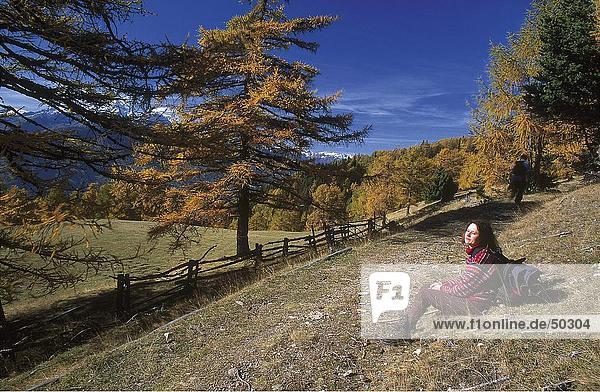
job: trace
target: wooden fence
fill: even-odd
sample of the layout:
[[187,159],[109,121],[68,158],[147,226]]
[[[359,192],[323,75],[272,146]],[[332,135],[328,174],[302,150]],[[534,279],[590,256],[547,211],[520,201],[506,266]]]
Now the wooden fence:
[[212,260],[192,259],[162,272],[144,276],[133,276],[129,274],[120,274],[116,276],[116,310],[123,317],[151,308],[162,302],[176,297],[190,294],[199,283],[226,273],[237,271],[255,271],[304,255],[310,255],[315,256],[325,249],[332,250],[339,245],[351,241],[370,238],[388,226],[385,216],[336,226],[328,227],[316,234],[313,228],[310,235],[273,241],[262,244],[256,244],[249,254],[244,256],[227,256]]

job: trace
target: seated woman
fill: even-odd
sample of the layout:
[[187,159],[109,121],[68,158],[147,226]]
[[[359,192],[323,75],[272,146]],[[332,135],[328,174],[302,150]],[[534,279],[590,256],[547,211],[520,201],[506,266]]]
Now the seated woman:
[[495,254],[500,250],[495,236],[489,223],[484,221],[472,221],[467,228],[463,238],[467,255],[465,270],[458,276],[444,282],[436,282],[427,287],[422,287],[415,299],[406,310],[407,322],[410,329],[414,329],[418,320],[425,312],[429,306],[435,307],[444,315],[461,315],[480,314],[494,303],[496,296],[495,291],[498,282],[495,278],[498,271],[496,264],[500,262]]

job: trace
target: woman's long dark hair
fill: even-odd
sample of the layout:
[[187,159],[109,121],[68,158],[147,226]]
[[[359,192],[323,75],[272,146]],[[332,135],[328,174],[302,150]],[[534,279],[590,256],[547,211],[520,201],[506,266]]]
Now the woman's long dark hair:
[[493,232],[491,225],[489,221],[481,220],[474,220],[470,222],[477,226],[479,232],[478,245],[484,247],[488,247],[492,250],[499,251],[500,249],[498,242]]

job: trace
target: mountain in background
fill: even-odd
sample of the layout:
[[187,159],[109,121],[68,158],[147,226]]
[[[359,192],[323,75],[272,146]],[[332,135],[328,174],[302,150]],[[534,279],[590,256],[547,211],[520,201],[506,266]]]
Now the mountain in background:
[[309,159],[314,159],[315,163],[320,164],[328,164],[335,161],[348,159],[349,158],[353,158],[354,154],[343,153],[327,151],[322,151],[318,152],[312,152],[307,154],[306,157]]
[[[88,127],[62,113],[55,109],[48,108],[37,111],[29,112],[23,112],[22,115],[36,123],[25,121],[22,117],[9,117],[7,120],[19,125],[24,129],[28,131],[40,131],[44,128],[59,130],[73,130],[79,132],[90,132]],[[168,109],[162,108],[156,108],[148,118],[149,123],[170,123],[174,115]],[[120,114],[127,115],[128,109],[123,106],[118,106],[117,109]]]
[[[93,132],[85,125],[54,109],[49,108],[36,111],[21,113],[32,121],[26,121],[21,117],[17,116],[7,119],[7,120],[20,125],[24,130],[32,132],[41,131],[45,129],[68,131],[74,132],[83,137],[88,138],[94,137]],[[350,154],[328,151],[320,151],[304,154],[305,159],[312,159],[316,164],[325,165],[340,160],[350,158],[354,155]],[[101,182],[103,181],[98,174],[86,167],[82,167],[70,176],[71,185],[78,188],[86,185],[91,182]],[[153,110],[148,120],[150,124],[159,123],[163,123],[168,124],[172,122],[175,115],[169,108],[160,107]],[[116,108],[122,114],[127,114],[128,110],[124,105]],[[9,184],[16,182],[6,178],[5,184]],[[47,177],[52,177],[50,170]]]
[[[24,130],[28,132],[42,132],[47,129],[73,133],[85,139],[93,139],[98,137],[90,128],[65,114],[53,108],[46,108],[36,111],[27,111],[23,112],[18,116],[14,116],[3,119],[19,126]],[[91,182],[100,182],[104,181],[99,174],[84,164],[74,164],[66,174],[71,187],[76,188],[84,188]],[[160,108],[153,111],[148,117],[149,124],[159,123],[163,123],[167,124],[171,122],[172,114],[166,109]],[[41,169],[38,173],[42,178],[50,180],[57,177],[57,172],[52,169]],[[29,189],[30,185],[22,183],[16,178],[4,177],[1,181],[6,185],[18,185]],[[116,105],[115,110],[122,115],[127,115],[129,109],[124,105]],[[121,141],[126,145],[128,141],[124,140]]]

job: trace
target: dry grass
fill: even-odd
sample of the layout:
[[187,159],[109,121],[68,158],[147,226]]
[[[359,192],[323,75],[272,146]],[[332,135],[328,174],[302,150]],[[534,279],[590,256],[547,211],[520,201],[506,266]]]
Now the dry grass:
[[600,224],[598,211],[600,211],[600,184],[595,184],[558,196],[545,204],[544,208],[532,212],[510,226],[510,230],[504,233],[499,237],[508,252],[527,256],[529,261],[537,263],[583,263],[598,262],[600,258]]
[[[489,217],[501,232],[500,239],[509,252],[523,252],[541,260],[563,262],[568,260],[583,262],[598,257],[598,199],[600,185],[592,185],[568,194],[543,194],[526,197],[527,202],[521,211],[507,202],[497,201],[483,205],[474,197],[470,202],[445,207],[445,213],[427,219],[407,230],[358,248],[351,253],[287,274],[284,270],[209,304],[191,316],[119,346],[97,343],[96,355],[65,353],[54,358],[33,374],[23,374],[4,383],[0,387],[22,389],[59,374],[66,373],[60,380],[46,387],[54,389],[250,389],[286,390],[291,389],[433,389],[464,388],[509,375],[509,380],[489,386],[489,389],[538,389],[546,385],[573,378],[577,389],[599,389],[600,342],[596,341],[557,340],[485,341],[413,340],[392,346],[360,339],[359,276],[361,264],[403,261],[436,263],[461,262],[463,250],[455,237],[473,217]],[[551,237],[547,242],[540,237],[570,230],[574,236]],[[557,255],[563,255],[564,259],[553,259]],[[571,202],[568,208],[557,208]]]

